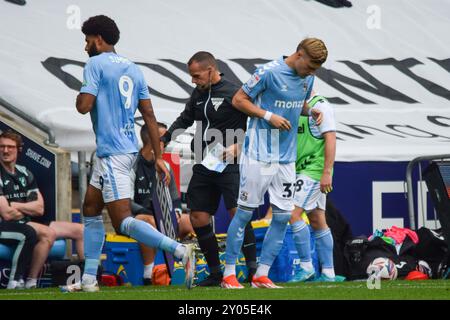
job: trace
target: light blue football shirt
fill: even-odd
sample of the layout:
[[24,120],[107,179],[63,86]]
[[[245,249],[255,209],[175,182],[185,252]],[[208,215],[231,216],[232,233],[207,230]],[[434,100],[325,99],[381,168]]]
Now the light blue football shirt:
[[106,52],[90,58],[87,62],[84,68],[83,78],[84,78],[80,93],[88,93],[96,96],[95,105],[90,113],[93,128],[96,136],[97,152],[97,157],[104,157],[112,155],[133,153],[138,152],[138,141],[135,133],[134,124],[134,116],[140,99],[150,99],[148,88],[142,72],[137,65],[126,58],[111,52]]
[[249,80],[242,87],[243,91],[252,99],[253,103],[263,109],[283,117],[290,121],[292,128],[288,131],[280,131],[271,126],[270,123],[263,119],[254,117],[250,118],[243,149],[245,153],[249,158],[260,161],[269,163],[273,162],[286,163],[296,162],[297,138],[298,122],[303,106],[305,100],[309,98],[313,86],[314,76],[300,77],[295,71],[287,65],[283,57],[270,62],[259,67]]

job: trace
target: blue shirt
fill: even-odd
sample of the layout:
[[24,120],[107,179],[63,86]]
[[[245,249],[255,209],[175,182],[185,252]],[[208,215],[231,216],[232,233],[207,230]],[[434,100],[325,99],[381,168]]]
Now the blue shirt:
[[282,57],[259,67],[249,80],[242,87],[243,91],[252,99],[253,103],[263,109],[288,119],[292,127],[289,131],[280,131],[270,125],[271,124],[262,118],[250,118],[243,149],[245,153],[249,158],[260,161],[269,163],[273,162],[284,163],[291,163],[296,161],[297,139],[297,135],[298,123],[305,99],[309,98],[312,89],[314,77],[310,76],[303,78],[298,75],[295,71],[287,65]]
[[89,59],[84,67],[83,82],[80,93],[88,93],[96,96],[95,104],[90,113],[93,129],[96,135],[97,153],[97,157],[105,157],[111,155],[133,153],[138,152],[138,142],[134,128],[134,115],[141,99],[150,99],[148,88],[142,72],[137,65],[127,59],[112,52],[105,52]]

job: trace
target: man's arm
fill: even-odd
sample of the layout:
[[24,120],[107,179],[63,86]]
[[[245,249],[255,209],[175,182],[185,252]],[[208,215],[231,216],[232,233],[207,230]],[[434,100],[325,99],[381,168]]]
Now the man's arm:
[[165,146],[173,139],[177,137],[183,131],[193,125],[194,121],[194,110],[192,104],[192,97],[186,104],[184,110],[169,128],[166,132],[161,138],[161,140]]
[[4,221],[15,221],[24,218],[24,215],[20,212],[9,205],[7,200],[5,196],[0,196],[0,215]]
[[38,190],[37,192],[37,199],[35,200],[23,203],[19,202],[11,202],[11,207],[17,210],[23,214],[25,215],[39,217],[37,216],[42,216],[44,213],[44,203],[43,198],[40,192]]
[[232,104],[235,108],[251,117],[263,118],[271,124],[272,126],[281,130],[290,130],[291,126],[290,122],[286,119],[282,117],[265,110],[254,104],[249,96],[240,88],[234,96],[233,95]]
[[316,121],[317,125],[319,125],[321,124],[323,119],[323,115],[321,111],[316,109],[311,108],[307,102],[305,100],[302,110],[301,115],[308,116],[312,116],[315,121]]
[[139,110],[143,117],[144,121],[147,126],[150,139],[153,150],[155,157],[155,166],[157,171],[160,176],[160,180],[162,178],[161,174],[165,174],[163,179],[166,185],[168,185],[170,181],[170,174],[161,156],[160,141],[157,124],[152,105],[150,99],[139,99]]
[[325,152],[324,167],[323,172],[320,183],[321,192],[326,193],[331,192],[332,188],[332,171],[335,159],[336,147],[336,131],[331,131],[323,134],[325,142]]
[[78,112],[82,114],[85,114],[91,111],[95,104],[96,96],[93,95],[88,93],[79,93],[76,99],[76,107]]
[[95,104],[96,97],[98,94],[99,86],[101,79],[101,67],[96,60],[89,59],[85,66],[83,70],[83,82],[81,87],[80,92],[76,99],[76,108],[79,113],[84,114],[91,111]]

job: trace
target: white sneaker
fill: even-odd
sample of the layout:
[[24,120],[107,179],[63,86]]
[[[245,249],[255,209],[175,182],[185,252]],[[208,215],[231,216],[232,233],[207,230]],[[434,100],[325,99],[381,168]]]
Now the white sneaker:
[[186,246],[186,250],[182,259],[183,267],[184,265],[185,277],[185,284],[188,289],[190,289],[193,287],[194,277],[195,266],[196,260],[194,248],[194,244],[188,244],[184,246]]
[[23,279],[22,279],[18,281],[12,280],[11,280],[8,282],[7,289],[13,290],[16,289],[23,289],[25,288],[25,284]]
[[93,281],[95,282],[88,284],[82,283],[82,290],[85,292],[98,292],[99,290],[98,282],[97,281]]
[[60,285],[60,290],[63,292],[82,292],[80,291],[89,292],[98,292],[99,290],[98,282],[96,281],[90,284],[82,284],[81,282],[77,282],[71,285],[61,286]]
[[37,281],[33,279],[31,280],[27,280],[25,284],[25,289],[36,289],[37,287]]

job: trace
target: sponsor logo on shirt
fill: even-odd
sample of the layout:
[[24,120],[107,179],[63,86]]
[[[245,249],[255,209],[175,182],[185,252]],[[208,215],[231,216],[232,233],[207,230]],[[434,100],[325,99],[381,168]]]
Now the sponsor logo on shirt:
[[120,128],[120,132],[127,136],[132,136],[134,133],[134,123],[128,123],[123,126],[125,127]]
[[262,66],[263,67],[259,69],[258,72],[259,75],[262,75],[266,72],[265,71],[269,70],[274,67],[277,66],[281,65],[280,64],[278,61],[274,60]]
[[146,188],[138,188],[137,193],[140,194],[151,194],[151,190]]
[[26,182],[25,177],[21,177],[20,176],[19,181],[22,185],[23,186],[25,187],[26,186]]
[[286,109],[297,108],[302,108],[303,106],[303,100],[295,101],[276,100],[274,106],[275,104],[275,107]]
[[260,80],[261,79],[257,74],[253,74],[251,78],[247,81],[246,86],[250,89],[254,88]]
[[215,110],[217,111],[221,104],[223,103],[224,99],[225,98],[211,98],[211,101]]

